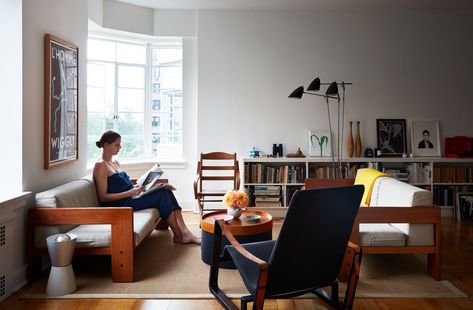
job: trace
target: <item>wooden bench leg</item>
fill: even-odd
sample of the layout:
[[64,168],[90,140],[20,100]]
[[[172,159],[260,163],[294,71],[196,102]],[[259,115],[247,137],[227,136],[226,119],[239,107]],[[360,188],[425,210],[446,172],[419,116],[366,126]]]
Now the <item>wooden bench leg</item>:
[[432,253],[428,254],[428,272],[430,276],[436,280],[440,280],[441,267],[440,260],[440,254],[435,253]]

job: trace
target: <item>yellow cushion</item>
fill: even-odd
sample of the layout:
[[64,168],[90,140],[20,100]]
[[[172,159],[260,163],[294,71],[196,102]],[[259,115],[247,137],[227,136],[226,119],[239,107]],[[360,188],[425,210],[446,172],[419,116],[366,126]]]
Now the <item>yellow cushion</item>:
[[375,180],[379,177],[383,176],[387,176],[388,175],[377,170],[370,168],[364,168],[358,170],[356,176],[354,184],[359,184],[364,185],[364,193],[361,201],[361,205],[364,206],[369,206],[371,195],[372,190]]

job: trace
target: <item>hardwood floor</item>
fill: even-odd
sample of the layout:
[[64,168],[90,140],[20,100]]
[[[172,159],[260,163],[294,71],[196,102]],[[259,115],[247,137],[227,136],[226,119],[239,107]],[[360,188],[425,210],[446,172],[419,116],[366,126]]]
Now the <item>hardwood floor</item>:
[[[73,310],[78,309],[183,309],[195,310],[206,309],[221,309],[220,305],[213,299],[201,300],[154,300],[132,299],[65,299],[43,300],[28,300],[20,299],[21,291],[0,303],[0,309],[69,309]],[[442,279],[448,280],[469,296],[473,296],[473,260],[473,222],[458,222],[449,218],[442,218]],[[454,299],[359,299],[355,301],[354,309],[421,309],[425,310],[434,309],[473,309],[473,297]],[[271,310],[294,309],[332,309],[326,305],[315,299],[292,299],[288,300],[266,300],[265,309]],[[187,222],[196,222],[197,218],[192,214],[185,216]]]

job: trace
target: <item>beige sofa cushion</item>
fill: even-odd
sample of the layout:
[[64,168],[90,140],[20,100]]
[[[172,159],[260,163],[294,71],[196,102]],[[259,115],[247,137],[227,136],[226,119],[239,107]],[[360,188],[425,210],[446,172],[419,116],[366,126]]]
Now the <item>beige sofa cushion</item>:
[[[36,207],[58,208],[73,207],[100,207],[100,203],[97,196],[94,182],[92,176],[90,175],[85,177],[71,181],[67,183],[45,191],[35,194]],[[35,246],[46,247],[46,243],[45,238],[51,235],[67,232],[78,225],[58,225],[54,226],[35,226]]]
[[[107,224],[101,225],[80,225],[68,232],[77,235],[77,247],[106,247],[111,245],[111,225]],[[133,214],[134,245],[136,246],[142,242],[144,238],[152,232],[159,217],[159,213],[157,209],[144,209],[146,210],[135,211]]]
[[406,246],[406,235],[394,227],[389,224],[385,223],[366,223],[364,224],[360,224],[359,228],[360,236],[360,246]]
[[[433,205],[431,192],[411,185],[389,177],[380,177],[374,182],[373,191],[371,196],[370,207],[396,206],[401,207],[424,206],[431,206]],[[407,236],[407,246],[429,246],[434,245],[434,229],[433,224],[419,224],[397,223],[389,223],[394,227]]]

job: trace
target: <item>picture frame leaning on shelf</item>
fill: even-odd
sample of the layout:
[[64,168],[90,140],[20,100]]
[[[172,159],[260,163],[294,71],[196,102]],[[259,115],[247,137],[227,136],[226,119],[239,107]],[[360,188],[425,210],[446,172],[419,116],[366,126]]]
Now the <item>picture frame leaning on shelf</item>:
[[439,128],[439,121],[412,121],[411,132],[412,153],[416,156],[430,156],[441,157],[441,150]]
[[456,202],[456,217],[458,221],[472,220],[473,218],[473,192],[459,192],[457,193]]
[[314,130],[309,130],[309,156],[314,157],[328,157],[332,156],[331,142],[330,139],[332,138],[330,130],[326,129],[316,129]]
[[402,154],[407,153],[407,145],[406,138],[407,140],[406,129],[406,119],[376,119],[377,128],[377,146],[383,156],[396,156],[400,157]]

